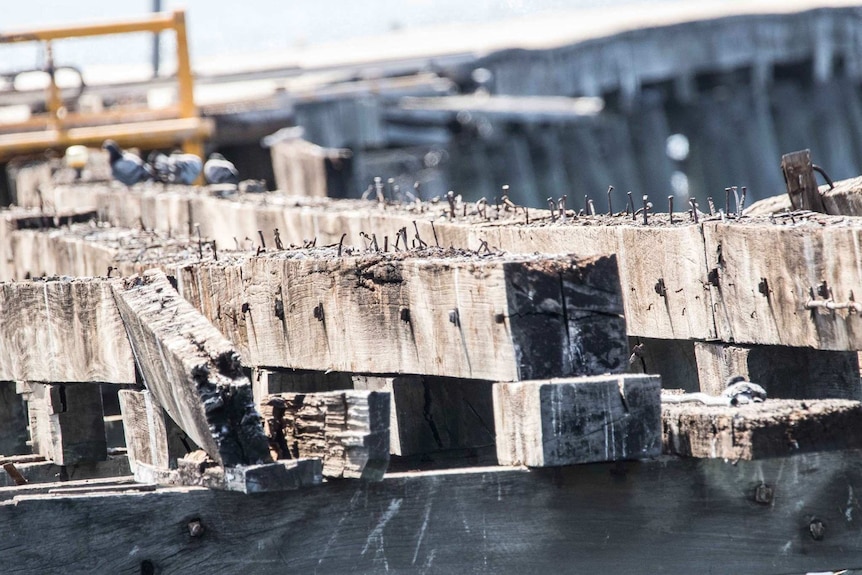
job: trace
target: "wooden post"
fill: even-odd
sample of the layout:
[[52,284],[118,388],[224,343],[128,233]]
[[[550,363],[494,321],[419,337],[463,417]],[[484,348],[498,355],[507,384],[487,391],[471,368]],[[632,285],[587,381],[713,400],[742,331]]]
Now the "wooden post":
[[88,383],[52,384],[28,383],[25,398],[28,403],[32,449],[57,465],[63,466],[72,465],[82,462],[103,461],[107,459],[107,448],[102,408],[101,392],[98,385]]
[[525,465],[533,467],[561,466],[581,463],[649,458],[658,455],[661,449],[660,380],[658,376],[628,374],[587,377],[564,380],[534,381],[495,384],[493,389],[495,426],[497,431],[497,454],[500,465]]
[[784,174],[787,191],[794,209],[801,209],[826,213],[822,198],[819,192],[810,156],[810,150],[807,149],[783,155],[781,161],[781,168]]

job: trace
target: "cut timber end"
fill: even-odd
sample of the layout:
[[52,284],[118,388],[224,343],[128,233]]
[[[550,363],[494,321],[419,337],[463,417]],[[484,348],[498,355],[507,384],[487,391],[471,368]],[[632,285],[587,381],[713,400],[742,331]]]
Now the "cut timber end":
[[390,446],[390,393],[375,391],[336,391],[305,394],[282,393],[264,398],[262,405],[265,427],[271,448],[279,459],[317,458],[322,460],[324,476],[330,478],[358,478],[374,481],[382,480],[388,466]]
[[142,276],[113,281],[114,295],[145,384],[156,400],[183,430],[217,462],[225,466],[271,462],[259,415],[255,411],[250,382],[241,372],[239,357],[224,336],[179,295],[162,272],[153,269]]
[[582,463],[648,458],[658,455],[661,449],[660,380],[658,376],[626,374],[588,377],[565,380],[536,381],[494,384],[493,392],[498,461],[502,465],[524,465],[534,467],[559,466]]
[[119,390],[119,399],[130,467],[135,474],[138,462],[159,468],[170,469],[176,468],[178,459],[184,456],[191,447],[186,445],[189,439],[165,413],[161,406],[153,399],[153,395],[148,391]]
[[722,458],[730,460],[750,460],[829,450],[856,449],[862,447],[862,404],[856,401],[840,400],[768,400],[764,402],[732,407],[718,406],[707,406],[697,402],[666,404],[662,405],[663,447],[665,453],[698,458]]
[[616,256],[567,261],[559,259],[505,263],[505,269],[509,322],[518,365],[518,380],[527,380],[621,372],[625,369],[628,354],[625,325]]
[[107,459],[107,446],[103,416],[101,391],[98,385],[89,383],[65,384],[54,385],[30,383],[26,395],[29,412],[32,449],[57,465],[68,466],[83,462],[103,461]]
[[75,279],[67,278],[44,281],[27,281],[0,283],[0,381],[20,381],[54,383],[104,382],[129,384],[135,381],[131,350],[113,298],[110,283],[91,278]]

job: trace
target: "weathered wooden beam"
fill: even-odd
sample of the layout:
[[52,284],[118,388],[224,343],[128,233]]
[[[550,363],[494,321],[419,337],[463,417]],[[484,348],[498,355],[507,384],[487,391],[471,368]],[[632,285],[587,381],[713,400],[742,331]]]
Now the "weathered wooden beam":
[[107,448],[100,390],[98,385],[87,383],[66,383],[52,384],[28,383],[29,390],[25,395],[28,405],[32,449],[57,465],[64,466],[83,462],[102,461],[107,460]]
[[381,480],[388,466],[390,447],[390,399],[388,393],[372,391],[336,391],[316,393],[286,393],[270,395],[263,399],[262,408],[265,429],[274,457],[278,460],[308,458],[322,459],[322,476],[330,478],[356,478],[374,481]]
[[[859,507],[847,493],[862,490],[862,453],[853,451],[783,457],[755,462],[669,458],[633,463],[594,464],[531,470],[489,468],[394,474],[376,483],[334,481],[311,489],[250,497],[199,488],[175,488],[130,494],[23,496],[1,505],[0,549],[7,572],[52,572],[61,564],[64,572],[187,572],[214,567],[223,571],[283,572],[286,563],[292,570],[325,573],[429,570],[443,572],[482,570],[495,573],[558,572],[568,564],[586,572],[604,572],[609,564],[622,573],[650,571],[680,573],[709,570],[724,573],[763,575],[835,570],[836,566],[862,565],[858,526],[846,516],[854,517]],[[662,528],[649,527],[659,517]]]
[[765,219],[737,222],[712,222],[704,226],[707,264],[711,271],[710,290],[714,304],[717,339],[726,342],[804,347],[837,351],[862,349],[862,318],[855,295],[862,283],[862,259],[856,256],[862,237],[862,228],[852,219],[813,214],[775,218],[774,222]]
[[614,257],[591,258],[485,255],[434,249],[395,253],[376,253],[338,257],[337,248],[285,253],[176,268],[179,291],[232,340],[250,365],[366,373],[410,373],[502,381],[623,371],[628,352]]
[[494,445],[495,437],[492,392],[492,382],[481,380],[468,380],[442,377],[409,375],[397,376],[368,376],[358,375],[353,377],[354,387],[358,390],[386,391],[390,394],[391,408],[389,428],[391,433],[390,448],[393,455],[406,456],[452,450],[481,448]]
[[110,284],[98,280],[65,278],[56,280],[1,283],[0,288],[0,380],[57,383],[95,382],[134,383],[134,369],[131,352],[120,317],[115,306]]
[[819,192],[811,162],[810,151],[808,149],[783,155],[781,159],[781,166],[791,203],[794,209],[809,210],[819,212],[826,212],[824,205]]
[[661,449],[660,393],[661,382],[658,376],[626,374],[615,376],[600,376],[558,380],[497,383],[493,387],[497,453],[500,465],[526,465],[532,467],[550,467],[584,463],[648,458],[658,455]]
[[797,399],[862,399],[862,387],[857,353],[777,346],[745,346],[712,342],[693,342],[697,363],[697,374],[701,391],[718,396],[724,389],[728,378],[741,375],[747,380],[755,382],[765,388],[770,398]]
[[202,451],[197,451],[177,460],[177,467],[173,469],[162,468],[140,462],[136,462],[135,481],[170,486],[197,487],[220,490],[234,491],[246,494],[257,494],[277,491],[282,492],[308,486],[319,485],[322,481],[322,463],[320,459],[297,459],[250,465],[240,465],[225,467],[216,464]]
[[176,469],[178,460],[196,447],[182,430],[167,416],[162,408],[154,399],[151,392],[147,391],[120,390],[119,395],[130,468],[135,474],[139,463],[165,469]]
[[736,406],[708,406],[696,401],[685,403],[666,403],[662,405],[663,449],[665,453],[697,458],[723,458],[729,460],[750,460],[836,450],[862,448],[862,405],[857,401],[829,399],[825,400],[773,400]]
[[239,357],[230,343],[202,316],[187,302],[181,298],[163,273],[153,270],[143,275],[113,282],[114,294],[139,369],[147,388],[172,419],[203,449],[217,462],[225,466],[271,462],[260,421],[255,411],[250,382],[242,373]]

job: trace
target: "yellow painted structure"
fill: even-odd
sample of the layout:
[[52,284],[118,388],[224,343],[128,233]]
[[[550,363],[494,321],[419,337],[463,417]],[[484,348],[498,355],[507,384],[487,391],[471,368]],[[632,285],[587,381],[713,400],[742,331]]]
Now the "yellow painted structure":
[[[184,11],[179,10],[131,20],[38,29],[0,34],[0,43],[37,42],[44,43],[50,81],[46,91],[46,113],[35,115],[23,122],[0,125],[0,162],[18,155],[79,144],[98,147],[106,139],[113,139],[121,145],[158,148],[181,144],[184,151],[204,157],[203,141],[214,131],[214,121],[200,117],[194,101],[194,87],[188,48]],[[165,109],[153,110],[143,107],[111,109],[97,113],[69,112],[65,107],[53,73],[52,40],[129,33],[149,32],[158,33],[172,30],[176,34],[177,66],[176,76],[178,97],[176,105]]]

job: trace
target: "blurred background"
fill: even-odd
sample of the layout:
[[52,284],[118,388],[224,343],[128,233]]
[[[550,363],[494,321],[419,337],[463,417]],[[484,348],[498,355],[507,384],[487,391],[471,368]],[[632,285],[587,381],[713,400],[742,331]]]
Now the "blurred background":
[[[0,20],[0,34],[54,25],[140,17],[153,11],[185,8],[197,103],[203,116],[215,119],[216,132],[206,145],[231,157],[247,177],[268,179],[271,188],[279,179],[270,159],[273,146],[299,135],[324,150],[330,195],[357,197],[377,175],[407,190],[418,182],[425,198],[455,190],[469,200],[501,196],[504,184],[515,203],[543,207],[548,197],[569,196],[569,207],[584,208],[592,198],[598,211],[607,210],[607,186],[616,187],[621,203],[625,190],[660,198],[672,195],[683,205],[690,198],[723,197],[726,186],[746,186],[751,200],[783,193],[780,154],[806,148],[834,180],[862,174],[862,11],[851,2],[773,1],[682,2],[562,0],[326,0],[295,2],[259,0],[242,4],[220,0],[38,1],[16,3]],[[52,56],[66,105],[99,108],[138,99],[154,109],[176,101],[176,88],[166,81],[176,72],[175,37],[171,34],[136,34],[53,41]],[[46,46],[31,42],[0,45],[0,128],[38,111],[45,87]]]

